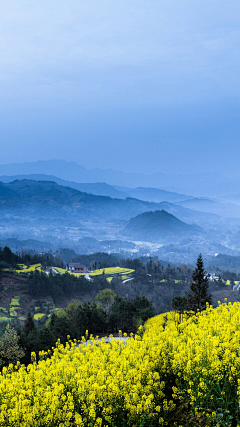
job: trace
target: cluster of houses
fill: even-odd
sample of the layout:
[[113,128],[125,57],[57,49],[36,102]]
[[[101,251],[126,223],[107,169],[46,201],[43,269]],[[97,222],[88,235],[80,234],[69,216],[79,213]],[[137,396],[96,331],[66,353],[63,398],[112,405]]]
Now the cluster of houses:
[[88,267],[86,265],[82,265],[78,263],[69,263],[68,266],[68,271],[75,273],[88,273]]

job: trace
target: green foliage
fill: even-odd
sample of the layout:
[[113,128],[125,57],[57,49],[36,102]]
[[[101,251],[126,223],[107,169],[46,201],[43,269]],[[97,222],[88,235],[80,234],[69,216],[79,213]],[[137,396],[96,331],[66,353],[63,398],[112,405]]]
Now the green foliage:
[[10,316],[12,317],[16,317],[17,316],[17,312],[15,311],[14,307],[11,307],[9,311]]
[[28,282],[28,292],[30,296],[36,298],[40,298],[49,296],[53,298],[54,302],[58,301],[65,297],[69,298],[76,295],[80,295],[87,291],[89,286],[89,282],[83,277],[85,276],[76,277],[73,275],[67,274],[63,275],[54,275],[50,272],[49,276],[36,270],[31,275]]
[[10,322],[12,319],[5,316],[0,315],[0,323],[3,323]]
[[146,297],[141,297],[137,296],[134,300],[130,300],[116,297],[114,303],[111,308],[111,311],[109,317],[109,324],[111,327],[111,331],[116,332],[120,330],[125,332],[136,329],[150,317],[154,316],[154,311],[152,305],[152,303],[148,301]]
[[16,332],[14,328],[7,325],[6,329],[4,333],[0,339],[0,365],[2,366],[10,364],[8,363],[16,364],[16,363],[19,359],[23,358],[25,354],[23,350],[19,345],[19,337]]
[[181,314],[183,314],[188,308],[188,299],[185,297],[178,296],[174,298],[173,297],[172,304],[173,309]]
[[28,312],[27,317],[24,324],[24,332],[27,337],[28,335],[31,331],[35,329],[35,324],[32,316],[30,312]]
[[[23,256],[17,255],[8,247],[6,245],[3,250],[0,247],[0,276],[1,274],[1,269],[10,267],[16,268],[22,265],[27,265],[40,263],[44,266],[48,265],[55,265],[62,268],[63,264],[62,260],[58,255],[54,256],[50,253],[32,254],[28,253],[21,255]],[[25,274],[19,272],[18,274],[21,276]]]
[[188,301],[188,310],[191,310],[195,312],[200,311],[206,309],[206,303],[211,304],[212,300],[211,296],[208,292],[209,285],[206,271],[204,269],[202,255],[200,254],[197,260],[196,267],[192,274],[192,280],[190,286],[190,290],[186,293]]
[[[144,297],[137,297],[133,300],[129,300],[118,297],[111,291],[106,293],[100,293],[100,295],[114,297],[113,303],[109,309],[108,316],[105,310],[97,302],[89,303],[83,303],[77,299],[68,304],[67,309],[61,309],[51,315],[43,327],[37,328],[30,312],[28,314],[23,328],[20,328],[21,344],[26,350],[26,355],[23,361],[26,364],[30,362],[30,355],[34,350],[37,354],[38,351],[51,349],[59,338],[63,342],[67,342],[67,336],[70,335],[72,339],[80,339],[85,335],[86,329],[90,335],[106,334],[117,332],[121,329],[124,332],[130,331],[135,331],[150,317],[154,316],[154,311],[151,303]],[[103,304],[108,304],[108,300],[103,299]]]
[[181,314],[185,311],[192,311],[195,313],[206,309],[206,303],[212,304],[212,296],[208,293],[209,285],[207,274],[204,269],[202,256],[200,253],[197,260],[196,267],[192,274],[192,278],[188,292],[186,292],[186,296],[177,296],[172,299],[172,305],[173,309]]
[[111,306],[114,302],[114,300],[117,296],[115,292],[107,288],[102,290],[97,294],[96,298],[96,302],[97,300],[101,305],[104,311],[108,314]]
[[18,261],[19,257],[11,251],[9,247],[6,246],[2,251],[0,247],[0,261],[4,262],[1,264],[3,265],[5,263],[11,265],[16,265],[17,261]]

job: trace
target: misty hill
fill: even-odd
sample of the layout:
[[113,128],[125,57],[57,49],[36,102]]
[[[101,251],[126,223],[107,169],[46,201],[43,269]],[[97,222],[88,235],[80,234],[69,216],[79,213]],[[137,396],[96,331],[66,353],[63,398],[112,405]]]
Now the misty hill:
[[[198,196],[214,196],[213,191],[217,191],[219,195],[240,191],[240,178],[229,179],[219,174],[215,173],[173,174],[166,174],[159,172],[149,175],[142,173],[126,173],[109,169],[103,169],[97,168],[91,169],[87,169],[73,161],[67,162],[64,160],[50,160],[46,161],[29,162],[6,164],[0,165],[0,175],[5,175],[12,176],[18,174],[22,175],[37,174],[53,175],[62,179],[79,183],[89,183],[104,182],[110,185],[117,185],[129,187],[147,187],[162,188],[168,191],[173,191],[179,193],[185,193],[195,197]],[[211,188],[211,194],[209,194],[208,188]]]
[[206,265],[210,266],[214,269],[217,267],[227,269],[231,269],[231,268],[235,269],[239,269],[240,267],[240,256],[233,256],[221,253],[214,256],[207,260],[207,261]]
[[[72,248],[73,243],[69,242],[71,246],[69,248],[68,246],[63,248],[59,247],[59,240],[55,239],[51,241],[42,241],[34,239],[28,239],[22,240],[15,238],[2,238],[0,234],[0,248],[5,248],[3,247],[8,246],[13,252],[18,253],[23,250],[24,252],[39,253],[54,251],[54,252],[58,251],[62,259],[67,262],[72,261],[78,255]],[[75,244],[75,249],[81,250],[81,254],[87,255],[99,252],[113,252],[116,254],[119,252],[128,251],[136,248],[136,245],[132,242],[121,240],[102,240],[100,241],[94,238],[88,237],[78,238],[77,244]]]
[[25,179],[37,181],[48,181],[55,182],[60,185],[68,187],[73,188],[82,192],[97,195],[107,196],[113,198],[119,198],[124,199],[129,196],[129,194],[118,190],[114,187],[108,184],[104,183],[79,183],[71,181],[67,181],[57,177],[53,175],[37,174],[31,174],[27,175],[18,175],[10,176],[6,175],[0,176],[0,181],[4,183],[8,183],[12,182],[16,180],[23,180]]
[[105,183],[79,183],[71,181],[64,180],[53,175],[35,174],[31,174],[27,175],[18,175],[10,176],[6,175],[0,176],[0,181],[5,183],[9,183],[16,180],[21,180],[26,179],[38,181],[51,181],[55,182],[60,185],[70,187],[86,193],[97,195],[107,196],[113,198],[119,198],[124,199],[128,197],[135,198],[146,201],[158,203],[163,201],[176,202],[182,201],[187,199],[191,199],[191,196],[186,195],[155,188],[143,187],[133,188],[117,186],[113,186]]
[[42,222],[52,220],[56,221],[64,220],[66,224],[73,220],[77,225],[82,221],[91,221],[128,220],[133,217],[147,211],[160,210],[166,210],[185,222],[191,223],[196,222],[201,225],[215,223],[222,219],[214,215],[192,211],[189,209],[166,202],[160,203],[151,203],[132,198],[120,199],[113,199],[109,197],[92,195],[67,187],[61,186],[53,182],[25,180],[5,184],[0,182],[0,211],[2,215],[5,214],[5,222],[10,220],[9,215],[15,216],[11,220],[16,220],[16,215],[19,219],[33,218],[41,220]]
[[240,210],[238,205],[227,203],[222,203],[218,201],[207,198],[192,198],[187,200],[181,201],[176,203],[181,205],[181,206],[189,208],[198,211],[200,211],[208,213],[214,213],[223,216],[223,217],[238,218],[240,217]]
[[174,192],[172,192],[157,188],[146,187],[128,188],[129,187],[114,186],[115,189],[126,194],[127,193],[129,197],[135,198],[146,201],[158,203],[161,202],[166,201],[174,203],[186,200],[187,199],[191,199],[192,197],[185,194],[181,194]]
[[30,175],[0,176],[0,182],[9,183],[15,180],[21,180],[26,179],[38,181],[52,181],[62,186],[68,187],[90,194],[110,197],[119,199],[134,198],[145,201],[157,203],[167,202],[176,203],[184,207],[197,211],[216,214],[225,217],[236,218],[240,218],[240,211],[237,205],[239,197],[235,196],[236,204],[227,202],[225,203],[207,198],[196,198],[189,196],[156,188],[148,188],[142,187],[134,188],[114,186],[104,183],[79,183],[64,180],[53,175],[35,174]]
[[158,242],[164,239],[173,236],[175,237],[173,238],[194,235],[200,235],[203,231],[201,228],[194,225],[189,225],[181,221],[177,218],[164,210],[156,211],[146,212],[135,217],[136,218],[131,218],[125,227],[123,234],[124,234],[130,237],[134,240],[141,240],[151,242]]
[[236,193],[238,194],[232,194],[219,197],[218,200],[223,202],[226,203],[232,203],[236,205],[240,205],[240,193]]

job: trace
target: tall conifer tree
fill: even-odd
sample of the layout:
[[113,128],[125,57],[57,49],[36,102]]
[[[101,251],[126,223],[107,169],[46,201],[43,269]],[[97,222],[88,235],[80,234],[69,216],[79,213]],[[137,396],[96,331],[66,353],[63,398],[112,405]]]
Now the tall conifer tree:
[[188,300],[188,310],[192,310],[196,313],[198,310],[201,311],[206,309],[206,303],[212,304],[212,296],[208,292],[209,285],[206,271],[204,269],[202,256],[203,255],[199,254],[195,268],[192,275],[192,279],[189,292],[186,292]]

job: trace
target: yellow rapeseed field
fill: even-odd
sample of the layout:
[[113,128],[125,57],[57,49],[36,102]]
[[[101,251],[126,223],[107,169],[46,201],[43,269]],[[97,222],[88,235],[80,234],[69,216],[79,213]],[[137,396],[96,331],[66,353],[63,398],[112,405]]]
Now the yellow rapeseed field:
[[19,265],[23,268],[20,270],[16,270],[17,273],[30,273],[36,270],[41,271],[41,263],[37,263],[39,264],[35,264],[28,267],[26,265],[20,264]]
[[[106,275],[128,274],[132,273],[136,270],[131,269],[116,267],[106,267],[108,268],[98,269],[88,273],[86,273],[90,276],[96,276],[101,275],[104,273]],[[68,271],[68,273],[77,276],[84,276],[87,274],[85,273],[72,273]],[[54,266],[53,268],[55,268]]]
[[178,407],[187,402],[200,425],[209,426],[236,426],[239,420],[240,372],[240,304],[225,304],[215,309],[208,307],[206,311],[190,316],[186,314],[181,317],[174,313],[166,313],[148,320],[145,325],[145,333],[140,329],[138,335],[127,338],[126,342],[119,340],[112,340],[109,344],[104,341],[93,340],[91,345],[83,338],[82,342],[70,341],[64,346],[58,342],[50,358],[48,353],[40,352],[40,362],[33,362],[27,368],[20,364],[16,367],[3,368],[0,378],[0,426],[29,427],[47,426],[51,427],[86,426],[93,427],[152,426],[167,425],[181,427],[174,416]]

